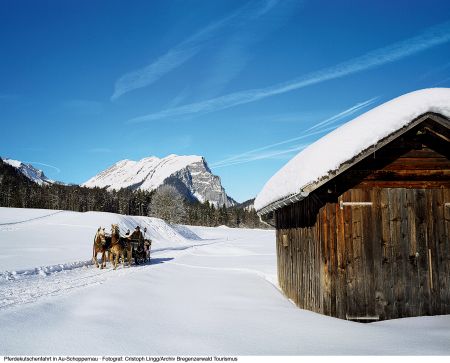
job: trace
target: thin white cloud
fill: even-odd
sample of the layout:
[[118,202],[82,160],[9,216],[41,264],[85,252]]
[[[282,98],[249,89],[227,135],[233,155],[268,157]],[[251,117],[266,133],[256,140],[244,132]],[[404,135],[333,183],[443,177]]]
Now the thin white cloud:
[[179,105],[189,96],[190,92],[190,89],[187,85],[182,91],[178,93],[175,97],[168,102],[167,107],[170,108],[176,107]]
[[287,20],[296,15],[296,9],[302,5],[302,1],[294,0],[272,0],[266,2],[266,6],[256,13],[251,21],[242,22],[228,33],[220,43],[220,47],[217,47],[206,67],[202,72],[204,72],[203,80],[197,88],[196,94],[199,99],[215,97],[220,94],[230,81],[237,78],[240,73],[244,70],[253,56],[252,47],[277,29],[286,24]]
[[329,125],[343,118],[344,117],[351,115],[368,106],[374,103],[379,97],[375,97],[362,102],[357,104],[335,115],[328,118],[327,119],[316,124],[304,131],[306,132],[319,128],[323,128],[324,126]]
[[334,127],[322,128],[313,132],[306,133],[294,138],[292,138],[275,143],[267,145],[248,151],[242,153],[211,164],[211,167],[221,167],[226,166],[233,165],[237,163],[242,163],[243,160],[251,160],[251,161],[260,159],[260,157],[253,158],[256,155],[266,155],[266,150],[271,149],[275,147],[287,144],[307,138],[333,129],[337,126],[332,126]]
[[309,144],[305,143],[304,144],[300,144],[283,149],[279,150],[266,151],[253,154],[249,156],[232,161],[226,164],[223,164],[213,167],[218,168],[247,163],[254,161],[266,159],[271,159],[278,158],[283,155],[285,156],[292,153],[301,151],[303,149]]
[[53,169],[58,173],[62,172],[60,171],[62,170],[57,167],[49,164],[33,161],[24,161],[24,163],[35,165],[40,165],[48,167]]
[[111,98],[112,102],[124,94],[139,88],[147,86],[151,84],[160,78],[165,74],[178,67],[197,54],[199,47],[193,46],[185,49],[185,46],[178,46],[179,49],[173,49],[168,52],[152,63],[143,68],[129,72],[118,79],[115,84],[115,89]]
[[[359,103],[322,121],[321,121],[304,131],[302,135],[275,143],[271,144],[241,153],[211,164],[211,167],[222,167],[245,163],[252,161],[270,158],[274,156],[273,152],[267,152],[266,150],[283,145],[289,144],[316,135],[335,129],[338,125],[329,126],[341,120],[358,112],[374,103],[379,97],[375,97]],[[275,152],[275,155],[279,155],[292,152],[294,150],[290,147],[284,150],[279,150]],[[309,144],[301,144],[305,146]]]
[[314,72],[288,82],[278,84],[264,88],[246,90],[203,101],[161,111],[130,119],[127,123],[137,123],[184,115],[201,114],[212,112],[260,100],[269,97],[281,94],[330,80],[339,78],[378,67],[382,65],[394,62],[450,41],[450,22],[446,22],[428,29],[416,36],[369,52],[363,55],[327,68]]
[[114,92],[110,99],[113,101],[127,93],[136,89],[142,88],[150,85],[166,74],[184,64],[201,51],[203,47],[214,39],[220,31],[236,23],[241,24],[253,19],[260,17],[272,9],[280,0],[252,0],[228,16],[213,23],[202,29],[174,47],[155,61],[142,68],[127,73],[120,77],[115,83]]

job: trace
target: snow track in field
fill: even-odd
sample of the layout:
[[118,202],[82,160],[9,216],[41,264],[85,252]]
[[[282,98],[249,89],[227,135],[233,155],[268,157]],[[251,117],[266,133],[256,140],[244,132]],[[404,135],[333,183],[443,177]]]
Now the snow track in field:
[[0,223],[0,226],[10,226],[25,223],[50,217],[58,214],[63,212],[65,211],[57,211],[52,213],[51,213],[36,217],[22,220],[18,221],[13,221],[4,223]]
[[[158,249],[153,250],[151,262],[147,264],[128,267],[118,266],[117,270],[113,270],[109,262],[106,269],[94,268],[92,261],[83,261],[40,267],[24,270],[0,272],[0,311],[20,305],[34,302],[42,298],[64,294],[76,289],[90,287],[102,284],[110,279],[142,272],[159,264],[168,262],[178,266],[200,269],[233,272],[239,272],[255,274],[278,288],[274,278],[256,270],[245,268],[238,268],[203,266],[198,266],[176,262],[169,262],[176,257],[187,256],[194,256],[207,258],[214,257],[235,257],[239,255],[215,254],[208,253],[210,247],[231,243],[219,239],[193,245]],[[250,256],[267,256],[272,254],[250,254]],[[204,253],[199,253],[203,248],[205,249]],[[233,241],[237,241],[241,238],[234,238]],[[248,256],[248,254],[242,254],[241,257]]]
[[[138,272],[167,260],[161,255],[168,254],[175,256],[192,247],[193,243],[211,243],[208,239],[204,241],[186,226],[173,227],[160,219],[93,212],[81,213],[67,211],[33,210],[9,208],[0,208],[0,246],[2,250],[0,257],[0,310],[36,301],[44,297],[61,295],[75,289],[86,288],[101,284],[110,279]],[[107,269],[101,270],[93,267],[92,261],[87,259],[92,253],[92,239],[98,226],[108,227],[113,223],[118,223],[123,231],[134,229],[136,225],[147,228],[146,238],[151,237],[154,242],[151,264],[123,268],[121,264],[115,272],[108,263]],[[64,263],[59,261],[72,261]]]
[[38,268],[24,272],[5,272],[0,275],[0,310],[18,305],[34,302],[43,297],[60,295],[75,289],[89,287],[101,284],[110,279],[132,274],[150,268],[167,259],[161,258],[154,258],[150,264],[141,265],[123,268],[121,264],[116,270],[113,270],[109,264],[106,269],[100,269],[93,266],[91,261],[80,262],[81,266],[75,267],[68,269],[54,270],[53,266],[45,268]]
[[[170,247],[152,250],[152,257],[151,262],[143,265],[132,265],[131,267],[119,265],[117,270],[113,270],[109,262],[106,269],[95,268],[91,260],[46,266],[38,267],[24,270],[0,272],[0,310],[20,305],[34,302],[41,298],[52,296],[58,296],[79,288],[85,288],[101,284],[110,279],[128,275],[143,271],[161,263],[172,260],[176,256],[186,254],[185,250],[192,250],[203,246],[207,247],[212,245],[224,243],[223,239],[211,242],[207,242],[188,246]],[[198,256],[208,257],[208,255],[199,255]],[[189,254],[195,255],[191,251]]]

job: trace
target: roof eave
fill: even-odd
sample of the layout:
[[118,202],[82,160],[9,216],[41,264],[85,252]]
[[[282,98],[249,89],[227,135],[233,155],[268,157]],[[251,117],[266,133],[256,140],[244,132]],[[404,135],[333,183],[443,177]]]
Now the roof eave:
[[275,210],[294,203],[299,201],[307,197],[309,194],[308,192],[300,191],[300,192],[293,194],[290,195],[272,203],[268,205],[257,211],[257,215],[261,216],[265,215]]
[[257,214],[261,216],[288,205],[299,201],[305,198],[312,192],[344,172],[365,158],[370,154],[375,152],[422,122],[429,118],[445,127],[449,127],[450,120],[443,115],[431,112],[427,112],[412,120],[411,122],[362,151],[355,157],[343,163],[335,170],[330,172],[321,179],[306,185],[302,189],[299,193],[295,193],[271,203],[257,211]]

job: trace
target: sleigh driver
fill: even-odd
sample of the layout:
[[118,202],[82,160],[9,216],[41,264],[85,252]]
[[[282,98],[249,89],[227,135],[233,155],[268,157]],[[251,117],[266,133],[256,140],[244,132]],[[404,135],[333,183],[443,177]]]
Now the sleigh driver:
[[138,265],[139,264],[139,260],[141,260],[145,261],[144,246],[144,238],[139,226],[136,226],[135,230],[127,237],[126,237],[130,242],[132,246],[133,251],[132,252],[133,255],[135,260],[135,264]]

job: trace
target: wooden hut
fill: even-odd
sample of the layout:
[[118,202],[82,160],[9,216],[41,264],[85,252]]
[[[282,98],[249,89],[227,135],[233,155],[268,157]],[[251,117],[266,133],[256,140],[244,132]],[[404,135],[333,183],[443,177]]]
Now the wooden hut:
[[426,315],[450,314],[450,261],[449,246],[450,224],[450,89],[428,89],[407,94],[378,107],[333,131],[304,150],[269,180],[255,201],[257,212],[267,220],[273,219],[276,230],[278,281],[286,296],[294,301],[299,307],[327,315],[357,321],[369,321]]

